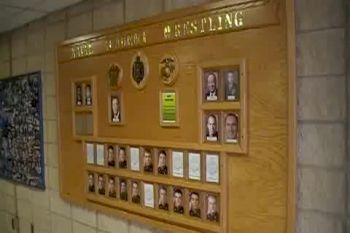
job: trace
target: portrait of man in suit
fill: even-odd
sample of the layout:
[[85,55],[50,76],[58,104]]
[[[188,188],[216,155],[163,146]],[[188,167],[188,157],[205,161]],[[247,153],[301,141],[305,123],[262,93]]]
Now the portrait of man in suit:
[[159,196],[158,205],[159,209],[166,210],[168,210],[168,205],[167,190],[165,186],[160,186],[159,189]]
[[112,108],[111,115],[111,119],[112,123],[119,123],[121,120],[120,105],[120,101],[118,97],[119,96],[112,96],[111,99],[111,110]]
[[126,153],[126,149],[124,147],[120,147],[119,149],[118,156],[118,160],[119,168],[127,168],[127,162]]
[[217,208],[217,201],[216,197],[212,195],[208,195],[207,200],[207,219],[210,221],[219,221],[219,214]]
[[102,195],[105,195],[105,180],[103,175],[98,175],[98,193]]
[[237,70],[233,70],[235,71],[229,71],[225,73],[225,96],[226,100],[234,100],[238,99],[239,92],[238,79],[239,74]]
[[225,141],[230,143],[234,143],[237,142],[238,138],[238,118],[237,114],[232,113],[228,113],[225,118],[225,125],[224,123],[225,131]]
[[207,72],[206,74],[205,72],[206,80],[206,84],[205,97],[207,101],[217,101],[218,99],[217,79],[217,73],[215,72]]
[[134,182],[136,181],[132,182],[132,193],[131,191],[132,198],[132,202],[138,204],[140,203],[140,197],[139,186],[138,182]]
[[120,199],[126,201],[128,200],[127,188],[127,184],[126,180],[121,180],[120,183]]
[[113,177],[109,177],[108,182],[108,196],[114,198],[116,198],[116,194],[115,179]]
[[167,156],[165,151],[163,150],[162,149],[159,153],[158,158],[158,174],[165,175],[167,175],[168,174],[167,169],[167,165],[166,160],[167,162]]
[[173,200],[174,208],[174,212],[177,213],[183,214],[184,213],[183,200],[183,194],[181,190],[176,188],[174,191]]
[[115,155],[113,146],[108,146],[107,153],[107,162],[108,166],[113,167],[115,166]]
[[153,172],[153,163],[151,150],[147,149],[145,149],[144,154],[144,171],[147,172]]
[[199,195],[197,192],[191,192],[190,195],[189,212],[190,216],[196,217],[200,217]]
[[82,95],[82,89],[80,84],[79,83],[76,87],[76,105],[81,106],[82,104],[82,98],[83,100]]
[[91,85],[89,84],[87,84],[85,88],[86,98],[85,96],[86,101],[86,105],[92,105],[92,98]]
[[89,192],[95,192],[95,184],[94,175],[93,173],[89,173],[88,176],[88,188]]
[[218,129],[217,118],[214,114],[210,114],[207,116],[206,125],[206,139],[209,141],[217,141],[218,139]]

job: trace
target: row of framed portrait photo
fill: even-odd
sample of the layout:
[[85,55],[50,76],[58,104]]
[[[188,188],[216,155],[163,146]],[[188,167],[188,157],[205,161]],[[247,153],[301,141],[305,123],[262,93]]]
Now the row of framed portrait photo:
[[86,81],[82,82],[76,82],[74,85],[74,86],[75,106],[91,106],[92,104],[92,95],[93,97],[92,89],[92,85],[90,81]]
[[223,69],[204,69],[202,73],[203,74],[202,79],[202,90],[203,102],[207,102],[230,101],[239,101],[240,97],[240,70],[239,66],[234,66],[236,67],[231,67]]
[[218,152],[208,152],[192,151],[164,148],[156,148],[140,146],[131,146],[111,144],[102,144],[89,142],[85,144],[87,164],[89,164],[119,169],[128,169],[134,172],[142,172],[143,174],[165,176],[169,176],[199,181],[204,181],[212,183],[219,183],[220,177],[220,157]]
[[239,126],[240,122],[239,117],[239,113],[232,111],[222,111],[224,112],[216,111],[209,112],[204,112],[203,123],[204,141],[206,142],[217,143],[221,142],[229,144],[235,144],[239,142],[239,138],[240,134],[239,132],[240,128]]
[[220,222],[219,199],[219,194],[198,191],[181,187],[162,185],[164,184],[156,184],[130,179],[92,172],[88,172],[87,177],[87,193],[100,195],[110,199],[115,199],[144,207],[154,208],[164,211],[170,211],[178,214],[206,220],[214,222]]

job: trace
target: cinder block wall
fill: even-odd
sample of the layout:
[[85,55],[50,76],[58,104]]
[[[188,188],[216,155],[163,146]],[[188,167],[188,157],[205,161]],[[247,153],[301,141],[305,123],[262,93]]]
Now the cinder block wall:
[[349,107],[349,66],[350,46],[349,28],[350,0],[296,0],[296,6],[297,74],[297,102],[298,136],[297,171],[297,233],[350,233],[350,227],[349,164]]
[[33,71],[42,70],[43,74],[43,82],[44,140],[47,188],[45,192],[33,190],[23,186],[10,183],[0,179],[0,233],[14,233],[11,227],[11,220],[18,213],[20,233],[29,233],[33,223],[35,233],[138,233],[161,232],[155,229],[122,219],[114,218],[64,202],[59,196],[58,187],[57,138],[56,72],[55,50],[57,43],[66,39],[116,25],[120,25],[132,21],[174,9],[202,3],[209,0],[99,0],[85,0],[79,4],[51,14],[41,19],[24,26],[12,32],[0,35],[0,78],[11,76]]

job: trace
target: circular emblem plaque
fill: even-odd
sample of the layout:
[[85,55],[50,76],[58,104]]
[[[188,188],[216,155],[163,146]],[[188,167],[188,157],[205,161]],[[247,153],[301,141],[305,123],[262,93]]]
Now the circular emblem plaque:
[[111,64],[109,69],[108,72],[108,76],[110,88],[114,89],[118,87],[122,78],[123,74],[123,72],[121,68],[118,64]]
[[145,87],[146,81],[148,77],[149,70],[147,58],[142,52],[138,51],[133,57],[132,59],[131,68],[131,78],[134,85],[137,89],[141,89]]
[[160,77],[162,81],[165,85],[169,85],[169,86],[174,84],[176,80],[178,71],[178,64],[176,59],[175,56],[167,55],[165,55],[161,60],[159,65],[159,69]]

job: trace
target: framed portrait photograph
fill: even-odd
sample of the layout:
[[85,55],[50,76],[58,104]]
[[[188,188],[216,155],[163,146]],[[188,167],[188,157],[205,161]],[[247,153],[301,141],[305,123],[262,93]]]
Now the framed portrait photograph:
[[103,195],[105,195],[106,191],[105,193],[105,183],[106,185],[105,176],[102,174],[98,174],[97,179],[97,190],[98,194]]
[[167,175],[168,173],[168,155],[167,150],[160,149],[159,151],[158,149],[158,162],[157,171],[159,175]]
[[235,69],[226,70],[223,72],[224,80],[225,96],[225,100],[230,101],[235,101],[239,100],[239,94],[240,90],[239,81],[240,72],[238,67]]
[[173,211],[176,213],[180,214],[184,214],[184,194],[185,194],[183,189],[176,187],[174,187],[173,192]]
[[189,214],[191,217],[195,217],[200,218],[201,216],[200,197],[200,193],[196,191],[191,191],[189,194]]
[[131,147],[130,150],[130,167],[132,171],[140,171],[140,149],[137,147]]
[[97,144],[96,147],[96,161],[97,165],[99,165],[104,166],[105,164],[105,160],[104,147],[106,147],[102,144]]
[[106,155],[107,165],[109,167],[115,167],[116,163],[116,158],[115,149],[113,145],[107,145],[107,157]]
[[86,83],[85,86],[85,104],[89,106],[93,105],[92,104],[92,88],[91,83]]
[[203,97],[204,101],[218,101],[219,99],[219,72],[216,70],[204,70],[202,80],[202,86],[203,84],[202,91],[204,96]]
[[92,143],[86,143],[86,153],[87,163],[90,164],[94,164],[95,162],[95,157],[94,144]]
[[76,106],[82,106],[83,104],[83,92],[81,83],[76,83],[75,86],[75,102]]
[[184,177],[184,153],[181,151],[173,151],[172,154],[172,175],[175,177]]
[[162,210],[169,210],[168,195],[168,190],[167,186],[161,185],[159,185],[158,188],[158,208]]
[[147,173],[153,173],[153,154],[151,149],[149,148],[144,148],[143,151],[143,171]]
[[205,113],[204,118],[204,124],[205,140],[208,142],[218,142],[219,140],[219,113],[215,113],[209,112],[210,113]]
[[144,205],[147,207],[154,208],[154,185],[152,184],[144,183]]
[[189,152],[188,155],[188,175],[189,179],[196,180],[201,180],[201,154],[196,152]]
[[127,180],[122,178],[119,181],[119,194],[120,200],[127,201],[128,201],[128,187]]
[[88,174],[88,192],[93,193],[95,193],[95,174],[90,172]]
[[206,154],[206,181],[208,182],[219,183],[219,155],[217,154]]
[[223,124],[224,140],[225,143],[238,143],[239,135],[239,116],[237,113],[233,112],[228,112],[224,114]]
[[140,186],[140,182],[136,181],[131,181],[131,199],[132,203],[139,204],[141,203]]
[[112,198],[116,198],[117,196],[116,185],[115,178],[113,176],[109,176],[108,178],[108,182],[107,187],[108,196]]
[[127,162],[127,152],[126,147],[122,146],[119,146],[118,149],[118,168],[124,169],[127,168],[128,163]]
[[111,93],[108,100],[109,100],[109,120],[110,124],[115,125],[122,124],[123,120],[123,115],[122,100],[122,96],[120,92],[114,92],[112,93]]
[[219,199],[217,195],[213,194],[207,194],[206,197],[206,219],[209,221],[215,222],[219,222],[220,217],[219,206]]

